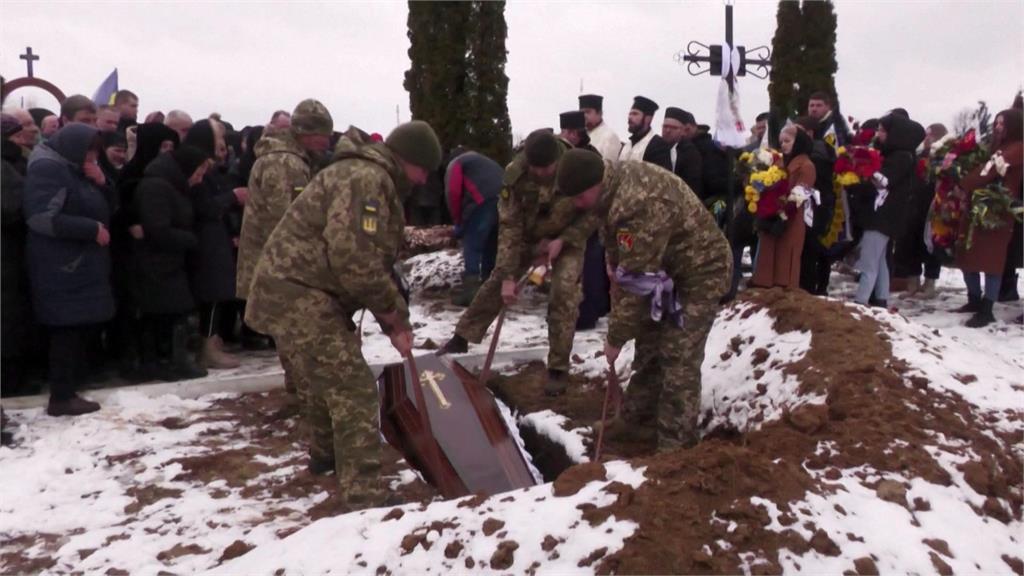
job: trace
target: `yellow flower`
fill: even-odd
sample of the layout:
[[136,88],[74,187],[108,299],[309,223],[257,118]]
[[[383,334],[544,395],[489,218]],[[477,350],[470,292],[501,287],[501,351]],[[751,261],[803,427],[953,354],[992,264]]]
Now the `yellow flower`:
[[757,203],[755,202],[749,202],[747,208],[750,213],[756,213],[757,209]]
[[837,156],[841,156],[846,154],[846,147],[844,146],[840,146],[840,147],[836,149],[836,152]]
[[844,172],[846,173],[839,174],[837,178],[841,186],[849,186],[857,184],[860,182],[860,178],[853,172]]
[[752,160],[753,156],[750,152],[743,152],[739,157],[739,161],[744,163],[748,163]]

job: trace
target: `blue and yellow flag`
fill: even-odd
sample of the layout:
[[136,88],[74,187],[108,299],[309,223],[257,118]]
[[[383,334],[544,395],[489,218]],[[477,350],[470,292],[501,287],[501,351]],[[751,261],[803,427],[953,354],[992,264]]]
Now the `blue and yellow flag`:
[[101,84],[94,94],[92,99],[97,106],[108,105],[113,105],[115,96],[118,90],[118,70],[115,68]]

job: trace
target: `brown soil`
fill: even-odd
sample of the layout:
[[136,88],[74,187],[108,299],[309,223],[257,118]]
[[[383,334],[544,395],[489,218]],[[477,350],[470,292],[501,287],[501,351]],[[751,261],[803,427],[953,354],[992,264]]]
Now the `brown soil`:
[[[811,549],[825,555],[838,555],[845,542],[809,523],[804,525],[814,536],[808,540],[793,530],[769,531],[769,511],[749,503],[752,496],[773,501],[783,513],[779,522],[788,527],[797,521],[788,503],[802,501],[807,492],[829,493],[841,470],[863,465],[948,486],[952,480],[924,448],[935,445],[934,430],[967,443],[980,458],[963,468],[968,483],[992,502],[974,512],[1004,522],[1021,518],[1022,468],[1009,447],[1024,440],[1020,435],[998,434],[1000,443],[985,435],[971,406],[955,395],[930,389],[928,383],[906,377],[909,367],[893,357],[890,343],[875,320],[854,318],[842,304],[811,297],[799,291],[749,291],[741,300],[771,311],[777,332],[812,331],[810,350],[801,361],[780,368],[801,378],[801,393],[827,394],[827,404],[797,409],[755,431],[711,430],[696,448],[654,455],[649,446],[633,465],[646,466],[647,482],[634,491],[627,486],[608,487],[620,497],[609,508],[584,510],[584,518],[597,525],[612,515],[638,522],[639,528],[620,552],[603,558],[597,565],[599,573],[741,573],[741,554],[752,553],[764,560],[752,567],[754,573],[780,573],[778,551],[784,547],[800,555]],[[600,382],[586,382],[571,388],[567,396],[553,400],[539,394],[543,381],[530,366],[521,375],[499,381],[498,393],[522,413],[547,408],[569,417],[575,426],[598,419],[600,412]],[[906,502],[906,487],[897,482],[864,483],[881,497],[918,511],[930,507],[925,501]],[[559,493],[570,494],[598,475],[591,464],[568,469],[555,485]],[[947,571],[945,542],[931,541],[935,570]],[[878,573],[872,558],[860,558],[848,568],[854,574]],[[637,447],[608,446],[610,457],[637,455]],[[754,351],[762,367],[773,365],[770,349]],[[736,354],[747,344],[739,337],[731,345]],[[1021,561],[1007,557],[1006,564],[1016,571]],[[907,445],[894,453],[890,448],[896,439]],[[821,442],[832,442],[833,449],[818,449]],[[821,472],[820,481],[803,468]],[[845,538],[856,541],[863,535],[849,534]],[[727,550],[717,544],[721,539],[730,544]],[[731,307],[722,314],[743,313]]]
[[[297,431],[298,417],[291,398],[282,390],[263,394],[249,394],[238,397],[220,399],[191,419],[168,418],[151,425],[171,429],[183,429],[204,422],[230,422],[230,427],[202,434],[201,447],[207,451],[198,455],[174,459],[164,465],[179,464],[183,470],[173,479],[175,486],[136,484],[126,487],[126,494],[133,499],[124,509],[129,518],[122,525],[124,534],[109,538],[105,545],[126,538],[134,530],[140,530],[134,523],[147,517],[147,507],[155,503],[178,500],[185,491],[206,490],[214,497],[224,498],[235,489],[244,497],[258,500],[264,505],[263,520],[282,520],[286,527],[276,534],[282,538],[318,519],[351,511],[349,506],[340,495],[334,474],[315,476],[306,469],[307,459]],[[57,559],[46,554],[29,557],[21,552],[41,542],[48,554],[55,554],[66,540],[66,536],[49,534],[23,534],[6,543],[0,561],[5,573],[36,573],[54,566]],[[171,570],[177,558],[190,554],[212,554],[220,563],[242,555],[251,550],[251,544],[237,541],[225,549],[207,550],[196,545],[181,544],[160,552],[156,558]],[[433,489],[418,480],[397,488],[396,493],[405,502],[428,501],[436,495]],[[104,460],[108,466],[129,466],[138,473],[145,469],[139,458],[147,452],[134,451],[129,453],[106,456]],[[261,479],[261,475],[271,471],[271,467],[258,461],[260,457],[277,459],[290,454],[289,458],[278,467],[299,466],[293,474]],[[319,493],[328,493],[326,500],[309,508],[304,515],[295,513],[296,502]],[[385,461],[384,476],[396,476],[404,467],[396,452],[388,452],[392,456]],[[227,486],[214,489],[207,488],[208,483],[223,481]],[[26,546],[14,546],[19,539],[25,539]],[[78,551],[86,557],[96,550]]]

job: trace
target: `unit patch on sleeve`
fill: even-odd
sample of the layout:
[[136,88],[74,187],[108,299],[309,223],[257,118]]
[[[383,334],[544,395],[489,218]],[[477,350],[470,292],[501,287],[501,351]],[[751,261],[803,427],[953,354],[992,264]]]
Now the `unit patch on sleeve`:
[[375,235],[378,230],[379,206],[379,201],[373,200],[365,203],[363,207],[361,222],[361,227],[364,233],[371,235]]
[[616,235],[617,244],[620,250],[627,252],[631,252],[634,244],[634,234],[627,228],[618,228]]

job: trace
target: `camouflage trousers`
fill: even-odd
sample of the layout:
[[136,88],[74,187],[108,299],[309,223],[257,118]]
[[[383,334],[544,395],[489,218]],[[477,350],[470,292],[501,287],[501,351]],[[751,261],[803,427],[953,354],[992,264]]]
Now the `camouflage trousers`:
[[684,327],[680,328],[667,321],[658,322],[648,319],[635,342],[634,372],[624,397],[623,416],[633,426],[648,426],[653,422],[656,427],[659,451],[695,446],[700,438],[698,426],[701,398],[701,373],[707,337],[713,324],[718,307],[716,303],[687,306]]
[[380,476],[384,449],[379,431],[379,402],[375,379],[362,354],[351,312],[330,296],[317,291],[279,286],[272,294],[272,302],[277,313],[273,322],[263,322],[277,342],[289,378],[295,385],[307,431],[310,457],[322,462],[333,462],[342,493],[353,508],[381,505],[389,494]]
[[[582,297],[581,279],[584,251],[580,248],[565,246],[550,272],[551,285],[547,313],[549,348],[548,369],[568,371],[580,304]],[[470,342],[477,343],[481,342],[488,329],[498,315],[503,305],[501,294],[502,275],[495,272],[482,285],[468,309],[463,313],[454,332]],[[520,267],[513,272],[516,279],[526,273],[532,260],[532,250],[525,250]]]

